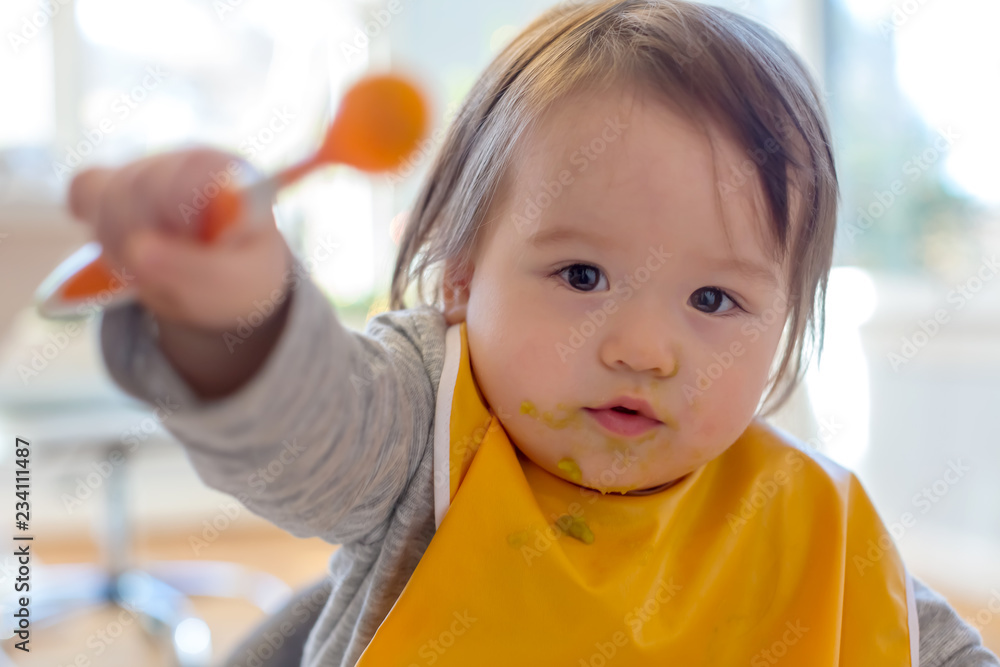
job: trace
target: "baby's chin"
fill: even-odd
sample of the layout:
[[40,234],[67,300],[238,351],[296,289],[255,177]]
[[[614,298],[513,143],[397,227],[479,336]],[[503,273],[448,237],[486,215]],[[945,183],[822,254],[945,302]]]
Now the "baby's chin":
[[665,481],[663,479],[643,478],[630,481],[622,480],[616,483],[607,484],[599,478],[591,480],[582,479],[577,485],[603,494],[638,495],[647,495],[668,489],[683,480],[689,473],[673,475],[672,478]]
[[512,424],[511,441],[520,454],[548,473],[581,487],[604,494],[622,494],[641,495],[669,488],[688,475],[702,462],[704,452],[690,452],[675,433],[666,433],[658,428],[634,438],[610,437],[587,428],[585,423],[571,423],[572,429],[558,428],[546,423],[543,428],[533,422],[524,433],[517,432],[518,423]]
[[666,489],[674,485],[689,474],[691,470],[653,470],[646,460],[630,450],[616,452],[614,458],[598,457],[583,460],[570,456],[561,457],[554,464],[548,460],[540,461],[529,453],[522,450],[521,454],[549,473],[582,488],[606,494],[644,495]]
[[566,481],[588,490],[598,492],[604,495],[610,494],[629,495],[649,495],[672,487],[687,477],[690,473],[679,474],[666,481],[660,479],[644,478],[632,480],[619,480],[609,483],[599,478],[592,478],[581,477],[578,482],[566,476],[563,470],[549,470],[549,472],[561,477]]

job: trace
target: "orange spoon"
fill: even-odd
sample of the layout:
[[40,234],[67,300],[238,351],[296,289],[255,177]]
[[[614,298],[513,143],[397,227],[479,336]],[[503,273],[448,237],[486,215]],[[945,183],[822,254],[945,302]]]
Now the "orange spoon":
[[[227,188],[209,202],[199,218],[199,239],[207,243],[213,242],[223,231],[242,219],[262,217],[251,214],[271,205],[278,192],[318,167],[333,164],[344,164],[371,173],[393,170],[414,150],[426,131],[428,112],[423,97],[414,86],[395,74],[370,75],[359,81],[347,92],[319,150],[311,157],[241,190]],[[57,267],[38,288],[35,297],[38,313],[47,318],[75,318],[83,316],[89,310],[125,303],[135,299],[135,290],[118,277],[105,260],[99,243],[93,242],[82,247]]]

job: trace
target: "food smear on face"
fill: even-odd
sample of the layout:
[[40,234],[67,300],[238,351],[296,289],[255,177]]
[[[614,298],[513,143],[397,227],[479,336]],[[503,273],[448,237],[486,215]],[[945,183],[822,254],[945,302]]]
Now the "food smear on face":
[[650,431],[635,438],[625,438],[610,436],[604,436],[606,450],[610,453],[629,450],[636,446],[657,438],[658,434],[654,431]]
[[[657,455],[657,451],[636,446],[658,439],[657,431],[651,431],[634,438],[615,437],[602,434],[600,441],[605,451],[613,457],[615,461],[624,462],[625,470],[614,469],[618,478],[637,464],[640,471],[647,472],[649,468],[649,458]],[[540,413],[536,405],[531,400],[523,400],[520,407],[520,412],[554,429],[561,429],[571,426],[578,431],[590,427],[583,412],[568,407],[562,403],[557,404],[555,413],[548,411]],[[593,452],[574,444],[573,450],[575,457],[564,457],[557,463],[557,467],[562,474],[563,478],[578,484],[582,484],[582,472],[576,459],[590,456]],[[588,484],[587,487],[604,495],[611,493],[626,493],[641,487],[641,481],[633,481],[627,484],[615,484],[613,479],[599,484]]]
[[593,489],[599,491],[602,495],[606,495],[610,493],[624,494],[636,489],[638,485],[632,484],[634,485],[618,486],[598,486]]
[[581,417],[579,413],[571,411],[566,411],[566,415],[559,417],[554,416],[552,412],[548,412],[543,413],[541,421],[551,428],[556,429],[563,429],[569,426],[573,426],[575,428],[579,428],[581,423]]
[[542,422],[549,427],[555,429],[563,429],[570,426],[579,429],[582,425],[581,415],[577,411],[567,408],[561,403],[557,405],[557,413],[550,411],[546,411],[540,414],[538,409],[532,401],[526,400],[521,402],[520,413]]
[[558,462],[557,467],[566,474],[571,481],[578,483],[582,480],[582,473],[578,465],[574,459],[570,458],[564,458]]
[[586,544],[592,544],[594,541],[594,534],[584,520],[580,517],[576,517],[567,514],[560,517],[556,520],[556,527],[566,534]]

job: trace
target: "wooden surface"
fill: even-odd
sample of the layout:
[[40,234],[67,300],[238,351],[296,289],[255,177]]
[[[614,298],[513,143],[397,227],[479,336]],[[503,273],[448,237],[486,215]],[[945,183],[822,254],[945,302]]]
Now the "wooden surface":
[[974,625],[982,636],[984,645],[1000,657],[1000,591],[989,592],[984,591],[974,599],[950,590],[944,585],[929,577],[923,577],[924,583],[946,597],[950,603],[965,621]]
[[[19,667],[130,667],[170,667],[162,645],[150,640],[135,621],[122,624],[119,617],[123,610],[108,606],[81,613],[52,626],[32,629],[30,654],[13,650],[13,640],[3,641],[3,647]],[[294,589],[303,587],[325,574],[329,557],[336,547],[316,538],[306,540],[298,539],[274,527],[266,526],[240,531],[235,529],[224,532],[196,557],[192,555],[188,532],[139,538],[135,551],[135,562],[158,560],[211,560],[233,562],[272,574]],[[192,598],[195,608],[212,630],[213,660],[229,654],[251,628],[263,618],[263,613],[251,604],[241,600],[220,600],[203,598]],[[59,563],[97,562],[102,556],[95,544],[88,540],[56,541],[37,542],[36,555],[47,565]]]

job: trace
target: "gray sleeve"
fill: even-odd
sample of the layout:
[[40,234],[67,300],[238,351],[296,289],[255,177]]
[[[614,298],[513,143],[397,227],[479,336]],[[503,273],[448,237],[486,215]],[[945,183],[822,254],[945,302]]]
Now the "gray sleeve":
[[918,620],[919,632],[920,667],[1000,667],[1000,660],[982,645],[980,634],[977,630],[963,621],[945,598],[922,583],[915,577],[911,577],[913,581]]
[[333,305],[308,277],[292,287],[286,325],[269,356],[251,379],[230,396],[208,401],[200,400],[160,352],[143,306],[132,304],[104,312],[101,323],[101,350],[112,379],[129,394],[148,403],[165,406],[163,426],[182,443],[197,474],[206,485],[232,495],[254,512],[297,537],[318,536],[333,544],[381,539],[394,509],[432,437],[436,389],[443,360],[445,321],[439,312],[429,307],[383,313],[371,319],[363,334],[347,328],[338,320]]

